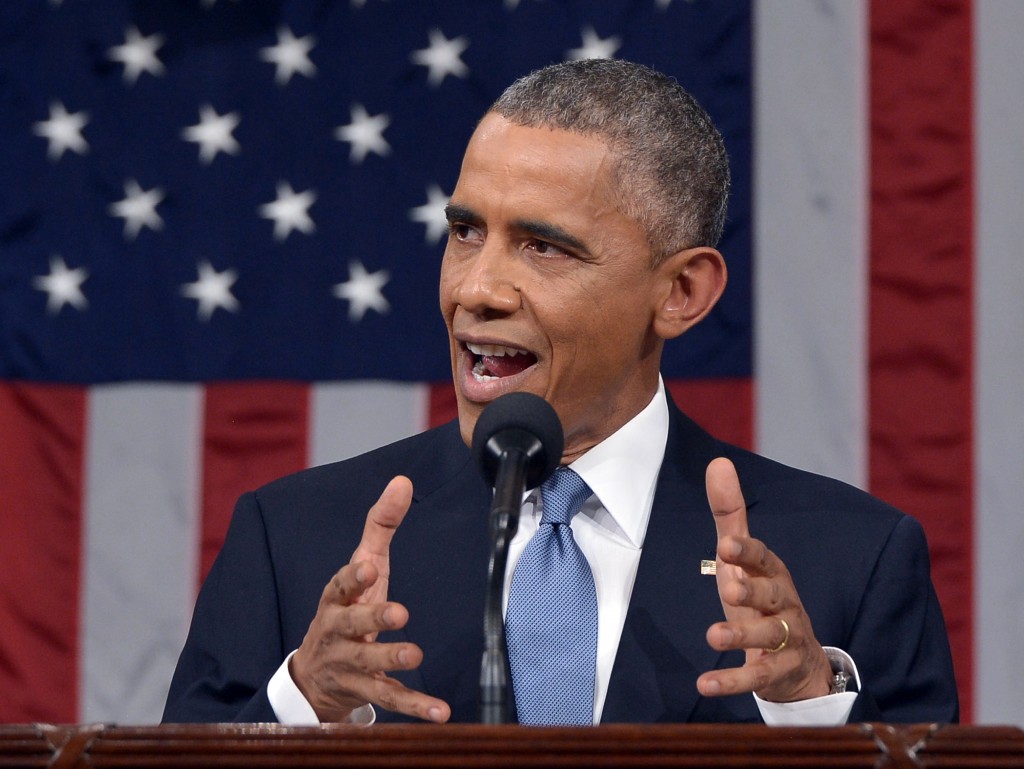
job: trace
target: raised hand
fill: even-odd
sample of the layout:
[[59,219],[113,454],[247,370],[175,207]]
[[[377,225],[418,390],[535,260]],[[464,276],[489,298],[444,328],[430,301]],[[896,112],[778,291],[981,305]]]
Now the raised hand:
[[707,642],[717,650],[743,649],[747,652],[743,667],[705,672],[697,680],[698,690],[707,697],[752,692],[766,700],[781,702],[797,701],[828,694],[831,668],[823,649],[814,636],[813,629],[785,564],[762,542],[750,536],[745,505],[735,468],[729,460],[719,457],[709,464],[706,474],[707,495],[718,533],[716,579],[726,621],[713,624],[707,631]]
[[388,675],[390,671],[415,669],[423,659],[423,651],[413,643],[377,643],[379,632],[403,628],[408,620],[408,611],[401,604],[387,601],[390,567],[390,544],[411,503],[412,485],[410,480],[399,475],[391,481],[368,513],[362,538],[349,563],[338,571],[324,589],[314,618],[300,647],[290,661],[290,672],[294,681],[322,722],[346,720],[355,708],[371,703],[388,710],[440,723],[450,719],[450,707],[443,701],[408,688]]

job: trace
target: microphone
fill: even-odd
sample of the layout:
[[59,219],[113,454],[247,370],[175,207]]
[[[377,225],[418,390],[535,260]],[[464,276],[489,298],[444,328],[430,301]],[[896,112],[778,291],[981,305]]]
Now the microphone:
[[485,603],[484,630],[485,647],[481,664],[480,689],[480,721],[486,724],[508,723],[509,714],[509,671],[501,607],[509,544],[516,533],[524,491],[543,483],[559,465],[564,443],[562,427],[555,411],[542,397],[522,392],[515,392],[498,397],[483,410],[473,431],[472,451],[485,480],[495,489],[490,514],[491,554],[488,570],[488,587]]
[[527,458],[524,490],[538,486],[552,474],[559,464],[563,447],[562,426],[553,408],[541,397],[526,392],[512,392],[497,398],[484,409],[478,420],[473,433],[472,451],[486,481],[496,487],[504,454],[512,452],[521,452]]

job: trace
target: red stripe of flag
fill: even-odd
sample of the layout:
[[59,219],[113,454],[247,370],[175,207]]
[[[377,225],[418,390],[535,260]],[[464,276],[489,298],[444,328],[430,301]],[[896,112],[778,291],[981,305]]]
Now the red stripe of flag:
[[451,381],[431,383],[429,390],[429,397],[427,421],[430,428],[436,427],[444,424],[458,417],[457,404],[454,386]]
[[21,383],[0,383],[0,520],[0,627],[0,722],[23,721],[69,723],[77,720],[79,595],[81,564],[83,449],[86,397],[82,388]]
[[933,574],[949,629],[960,692],[962,718],[970,722],[972,715],[972,363],[972,8],[969,0],[872,0],[870,23],[870,138],[871,142],[869,380],[870,490],[918,518],[927,530],[932,552]]
[[234,505],[239,495],[281,476],[304,468],[307,462],[309,426],[309,386],[303,383],[257,382],[209,384],[205,389],[201,510],[202,522],[201,526],[200,581],[204,579],[223,542]]
[[664,383],[678,406],[702,427],[718,439],[749,449],[753,448],[753,382],[748,378],[722,378],[718,379],[670,379]]

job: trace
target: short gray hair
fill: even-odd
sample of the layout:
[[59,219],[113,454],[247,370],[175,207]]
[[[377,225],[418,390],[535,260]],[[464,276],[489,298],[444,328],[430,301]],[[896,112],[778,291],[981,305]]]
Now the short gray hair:
[[605,141],[617,157],[612,178],[623,212],[637,220],[646,231],[655,263],[684,248],[718,245],[724,227],[730,182],[729,168],[723,140],[705,110],[671,77],[639,64],[620,60],[585,60],[556,64],[530,73],[511,84],[489,110],[518,125],[554,128],[595,136]]

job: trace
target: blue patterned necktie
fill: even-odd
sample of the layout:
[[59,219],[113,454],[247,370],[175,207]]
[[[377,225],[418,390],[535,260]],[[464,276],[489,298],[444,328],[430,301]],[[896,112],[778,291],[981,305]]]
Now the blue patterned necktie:
[[541,487],[543,510],[540,526],[523,551],[514,570],[506,616],[506,630],[510,667],[520,724],[589,725],[593,723],[594,684],[595,680],[598,618],[596,590],[590,566],[574,539],[569,523],[592,492],[578,474],[567,468],[560,468]]

